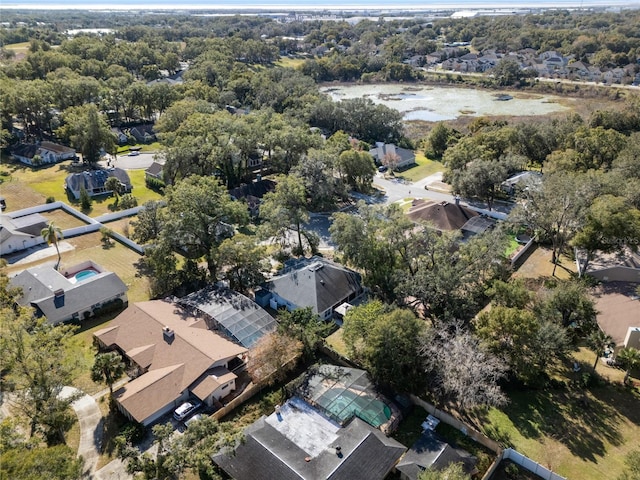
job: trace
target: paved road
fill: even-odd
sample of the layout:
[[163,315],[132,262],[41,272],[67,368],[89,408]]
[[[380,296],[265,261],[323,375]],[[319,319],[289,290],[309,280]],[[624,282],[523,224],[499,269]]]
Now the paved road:
[[[416,182],[408,182],[401,179],[385,178],[383,175],[377,174],[373,181],[374,185],[384,190],[385,196],[380,200],[372,200],[373,203],[383,203],[388,204],[408,198],[419,198],[428,199],[436,201],[447,201],[452,203],[456,200],[454,195],[448,194],[426,189],[431,183],[440,182],[442,177],[441,174],[435,174]],[[513,204],[502,202],[498,202],[493,206],[493,210],[504,214],[508,214],[513,206]],[[466,199],[462,199],[461,204],[483,209],[488,209],[487,204],[481,201]]]

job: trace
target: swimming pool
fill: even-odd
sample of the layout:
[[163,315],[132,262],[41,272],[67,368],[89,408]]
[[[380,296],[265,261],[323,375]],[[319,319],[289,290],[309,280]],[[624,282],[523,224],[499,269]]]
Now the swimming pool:
[[332,388],[321,397],[316,402],[333,418],[342,424],[355,415],[376,428],[390,419],[392,414],[390,407],[380,400],[374,397],[367,395],[357,395],[353,392],[347,389],[341,388]]
[[77,273],[76,273],[74,277],[76,282],[85,280],[89,278],[98,274],[99,273],[94,270],[84,270]]

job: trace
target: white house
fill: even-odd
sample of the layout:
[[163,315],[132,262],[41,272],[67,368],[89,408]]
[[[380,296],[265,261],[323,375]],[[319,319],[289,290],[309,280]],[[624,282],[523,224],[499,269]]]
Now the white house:
[[76,151],[72,148],[46,141],[33,144],[20,144],[12,150],[12,156],[22,163],[33,166],[56,163],[68,159],[72,159],[76,157]]
[[37,316],[44,316],[49,323],[55,324],[66,321],[75,320],[85,320],[100,313],[101,309],[111,305],[115,308],[127,306],[127,293],[128,288],[115,273],[106,271],[102,267],[91,261],[86,261],[58,272],[50,265],[43,265],[26,269],[10,279],[10,284],[14,287],[20,287],[23,295],[17,300],[20,305],[30,306],[34,308]]

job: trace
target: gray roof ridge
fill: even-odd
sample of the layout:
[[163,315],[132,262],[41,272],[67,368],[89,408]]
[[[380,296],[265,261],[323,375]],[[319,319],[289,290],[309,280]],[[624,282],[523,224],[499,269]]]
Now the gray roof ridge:
[[326,478],[330,478],[344,463],[353,453],[355,453],[373,433],[372,431],[368,431],[358,443],[354,447],[348,454],[344,455],[344,460],[338,463],[334,469],[326,475]]
[[[299,472],[288,462],[282,459],[278,453],[264,443],[255,435],[251,435],[252,439],[259,444],[273,456],[295,474],[302,480],[305,480],[305,476]],[[255,431],[261,430],[266,428],[271,429],[277,432],[277,430],[266,422],[264,416],[259,420],[263,420],[263,422],[260,429],[258,429]]]

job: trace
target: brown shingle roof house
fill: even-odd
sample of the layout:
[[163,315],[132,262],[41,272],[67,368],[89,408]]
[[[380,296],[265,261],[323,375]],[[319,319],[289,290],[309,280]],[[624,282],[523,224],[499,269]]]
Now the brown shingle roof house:
[[461,229],[469,219],[480,214],[464,206],[446,202],[434,202],[429,200],[415,199],[408,213],[409,218],[415,222],[430,222],[437,230],[445,230],[449,231]]
[[192,316],[183,307],[167,301],[157,300],[136,303],[113,320],[108,327],[95,332],[94,336],[102,348],[115,348],[127,358],[133,369],[135,378],[113,394],[122,413],[129,418],[145,425],[149,425],[193,395],[209,406],[235,389],[236,375],[230,371],[241,364],[247,349],[208,329],[204,319]]

